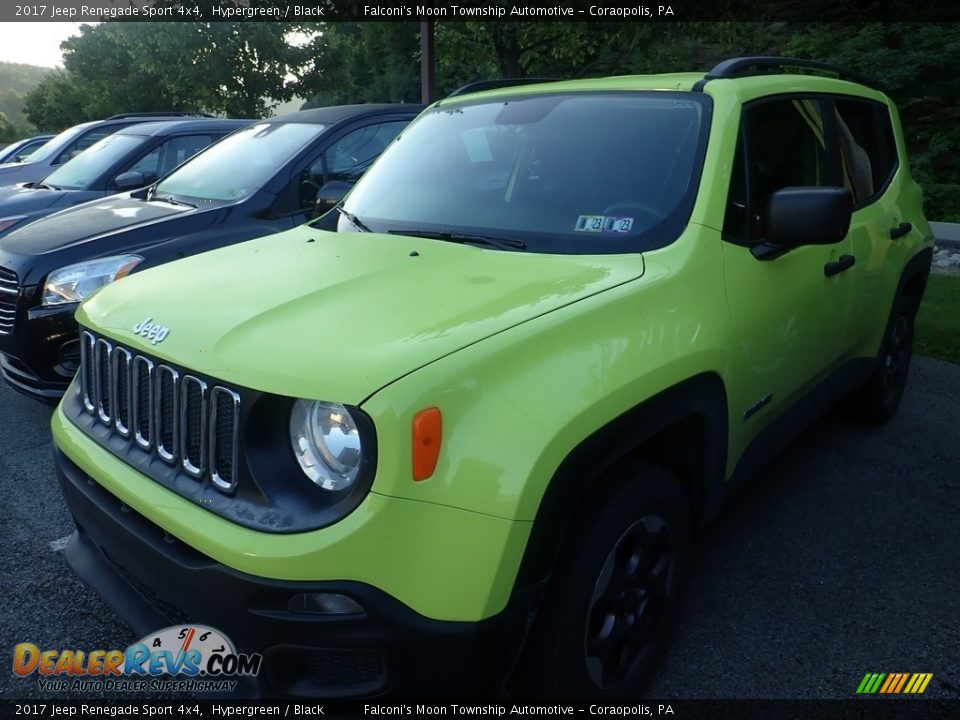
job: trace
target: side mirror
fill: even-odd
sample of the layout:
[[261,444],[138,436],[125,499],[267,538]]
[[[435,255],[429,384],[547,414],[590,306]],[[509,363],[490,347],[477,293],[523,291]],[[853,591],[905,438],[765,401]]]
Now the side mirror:
[[768,200],[765,216],[766,243],[785,249],[808,245],[832,244],[839,242],[846,236],[851,222],[853,199],[849,190],[837,187],[793,187],[782,189],[771,194]]
[[341,180],[330,180],[319,189],[316,199],[314,211],[316,216],[322,215],[330,210],[343,199],[348,191],[352,188],[352,184]]
[[142,173],[134,171],[129,171],[119,175],[114,179],[113,184],[116,189],[120,191],[138,189],[148,184],[147,180]]

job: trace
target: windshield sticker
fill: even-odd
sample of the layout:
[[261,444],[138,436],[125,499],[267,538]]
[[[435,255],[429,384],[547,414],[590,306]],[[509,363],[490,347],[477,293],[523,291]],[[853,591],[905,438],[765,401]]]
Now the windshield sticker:
[[603,233],[627,233],[632,229],[634,218],[630,217],[595,215],[582,215],[578,217],[574,230],[578,232]]

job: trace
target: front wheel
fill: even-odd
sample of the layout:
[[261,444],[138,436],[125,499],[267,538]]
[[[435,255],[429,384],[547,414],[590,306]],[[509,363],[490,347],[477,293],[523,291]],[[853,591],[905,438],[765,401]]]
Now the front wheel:
[[576,520],[563,549],[543,607],[532,632],[518,674],[520,694],[533,696],[614,698],[638,695],[652,677],[675,623],[682,585],[689,560],[691,527],[686,497],[677,483],[663,469],[636,462],[623,463],[602,482],[586,492],[594,494]]

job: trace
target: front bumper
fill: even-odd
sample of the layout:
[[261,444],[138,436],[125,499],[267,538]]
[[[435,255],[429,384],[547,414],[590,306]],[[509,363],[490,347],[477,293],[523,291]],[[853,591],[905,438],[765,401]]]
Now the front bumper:
[[[536,591],[512,591],[506,601],[495,601],[496,569],[502,562],[517,524],[442,506],[371,495],[354,513],[324,531],[280,535],[240,528],[157,485],[90,440],[57,409],[52,420],[58,477],[77,528],[67,548],[67,558],[82,579],[94,588],[141,634],[189,620],[221,629],[241,651],[262,653],[265,660],[258,687],[259,694],[333,698],[387,695],[442,695],[457,692],[483,693],[497,688],[509,672],[526,631]],[[347,595],[365,610],[359,615],[321,615],[289,609],[293,595],[321,592]]]
[[74,317],[76,305],[58,307],[25,309],[22,297],[17,312],[14,328],[12,334],[0,336],[0,374],[16,390],[41,401],[54,403],[64,394],[78,367],[79,361],[78,327]]
[[[524,636],[529,607],[519,595],[501,613],[476,623],[430,620],[369,584],[349,581],[296,582],[259,578],[226,567],[177,540],[110,494],[59,451],[55,452],[58,478],[77,527],[66,548],[67,559],[81,578],[104,598],[142,636],[163,627],[193,621],[222,629],[241,650],[264,654],[259,694],[333,698],[391,695],[429,696],[496,691],[506,678]],[[296,594],[321,592],[347,595],[365,610],[357,615],[320,615],[288,610],[288,603]]]

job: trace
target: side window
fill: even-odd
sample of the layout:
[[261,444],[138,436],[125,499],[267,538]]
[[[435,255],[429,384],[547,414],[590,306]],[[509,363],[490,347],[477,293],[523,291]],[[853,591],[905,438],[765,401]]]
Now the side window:
[[897,165],[897,153],[888,110],[882,104],[869,101],[849,99],[837,99],[835,105],[839,148],[841,157],[843,185],[852,191],[856,205],[864,205],[876,198],[895,172]]
[[763,239],[764,231],[762,220],[765,206],[771,194],[783,188],[797,186],[830,186],[838,184],[833,180],[835,173],[828,160],[820,101],[807,99],[769,100],[745,107],[724,222],[724,231],[733,242],[753,244]]
[[148,184],[152,183],[204,148],[212,142],[212,138],[208,135],[196,135],[172,138],[153,149],[127,170],[142,173]]
[[55,165],[60,165],[67,162],[100,140],[112,134],[124,126],[114,125],[95,129],[82,136],[66,147],[52,164]]
[[338,180],[353,184],[409,122],[405,120],[382,123],[362,127],[349,133],[335,142],[313,163],[305,170],[300,179],[301,197],[301,207],[311,207],[315,201],[317,190],[330,180]]

